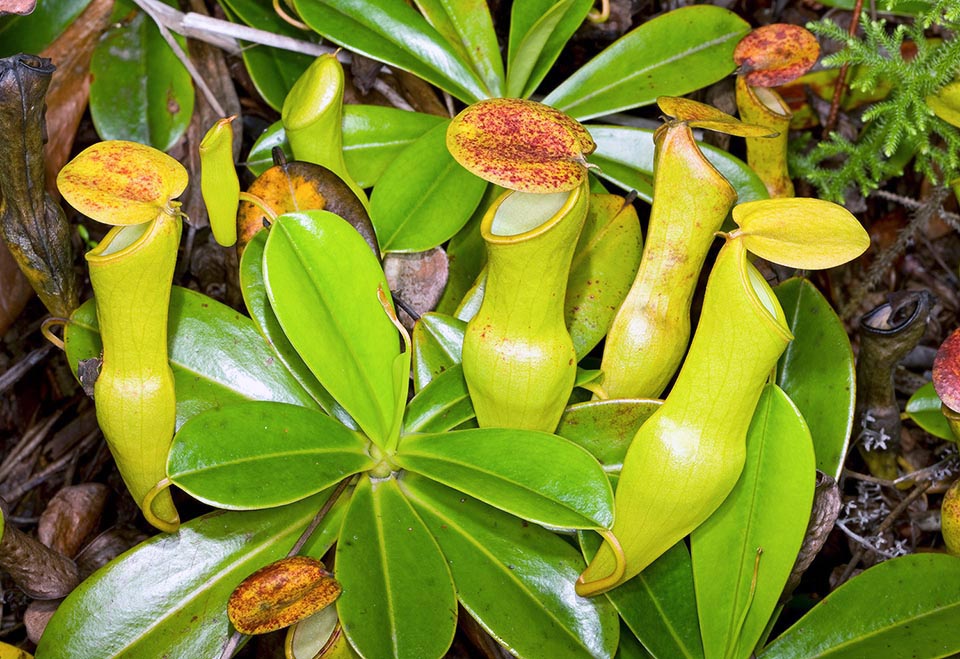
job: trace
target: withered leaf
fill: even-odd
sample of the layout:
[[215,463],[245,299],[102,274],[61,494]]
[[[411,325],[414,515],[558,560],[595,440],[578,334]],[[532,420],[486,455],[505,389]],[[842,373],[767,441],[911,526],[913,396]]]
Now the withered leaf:
[[231,594],[227,607],[228,617],[238,631],[244,634],[261,634],[287,627],[315,613],[335,601],[341,592],[341,586],[319,560],[305,556],[295,556],[281,559],[262,568],[245,579]]
[[109,494],[109,488],[99,483],[84,483],[63,488],[54,495],[41,515],[37,531],[38,539],[47,546],[67,556],[75,556],[85,541],[96,528]]

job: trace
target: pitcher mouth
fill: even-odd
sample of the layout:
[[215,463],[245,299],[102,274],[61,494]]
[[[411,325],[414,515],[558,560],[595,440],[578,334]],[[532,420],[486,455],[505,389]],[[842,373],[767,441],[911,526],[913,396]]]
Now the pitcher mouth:
[[558,223],[574,208],[586,191],[586,182],[572,190],[553,193],[529,193],[518,191],[510,191],[502,195],[488,210],[481,223],[481,234],[486,242],[498,244],[511,244],[528,240],[547,232]]
[[86,260],[91,264],[100,264],[112,261],[143,249],[162,228],[163,223],[172,219],[165,213],[161,213],[152,221],[138,224],[114,226],[96,246],[85,255]]

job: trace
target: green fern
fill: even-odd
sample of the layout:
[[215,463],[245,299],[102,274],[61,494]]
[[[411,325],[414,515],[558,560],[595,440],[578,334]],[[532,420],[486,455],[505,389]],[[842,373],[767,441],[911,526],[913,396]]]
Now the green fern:
[[[929,39],[924,32],[935,24],[946,34],[960,29],[960,4],[955,0],[924,0],[930,5],[910,24],[901,24],[889,31],[886,20],[872,20],[865,13],[861,20],[863,37],[852,37],[842,28],[828,19],[807,26],[814,34],[843,43],[843,49],[822,61],[828,67],[857,66],[860,72],[851,84],[860,91],[869,91],[882,82],[893,83],[892,91],[886,99],[875,103],[863,113],[864,128],[855,143],[834,133],[811,149],[801,143],[794,145],[790,166],[796,175],[811,182],[825,199],[841,200],[848,188],[855,186],[865,195],[891,177],[901,175],[905,164],[912,155],[914,169],[935,181],[949,180],[960,174],[960,130],[935,116],[924,100],[960,75],[960,40],[953,34],[939,42]],[[908,60],[902,56],[901,47],[906,40],[916,45],[916,55]],[[887,2],[887,9],[896,8],[897,0]]]

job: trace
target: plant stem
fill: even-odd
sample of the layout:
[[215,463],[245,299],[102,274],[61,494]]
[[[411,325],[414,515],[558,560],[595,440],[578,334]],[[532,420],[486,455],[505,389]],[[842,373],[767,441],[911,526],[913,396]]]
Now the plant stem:
[[[834,129],[838,120],[839,108],[846,85],[846,80],[849,67],[849,63],[844,63],[841,67],[836,83],[829,113],[828,118],[824,126],[822,139],[826,139]],[[855,35],[859,26],[860,15],[862,11],[863,4],[863,0],[856,0],[853,10],[853,14],[849,30],[851,36]]]
[[291,557],[298,554],[302,548],[329,512],[353,479],[353,475],[341,480],[327,500],[310,523],[304,530],[301,535],[286,556]]

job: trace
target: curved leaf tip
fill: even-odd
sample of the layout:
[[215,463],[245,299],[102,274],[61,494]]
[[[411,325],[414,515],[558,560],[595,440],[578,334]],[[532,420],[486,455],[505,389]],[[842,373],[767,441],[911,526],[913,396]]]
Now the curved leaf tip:
[[481,101],[467,108],[453,119],[447,130],[447,148],[461,166],[483,179],[509,189],[533,193],[561,192],[576,188],[586,177],[585,156],[593,152],[596,146],[586,129],[575,120],[549,106],[523,99],[500,98]]

